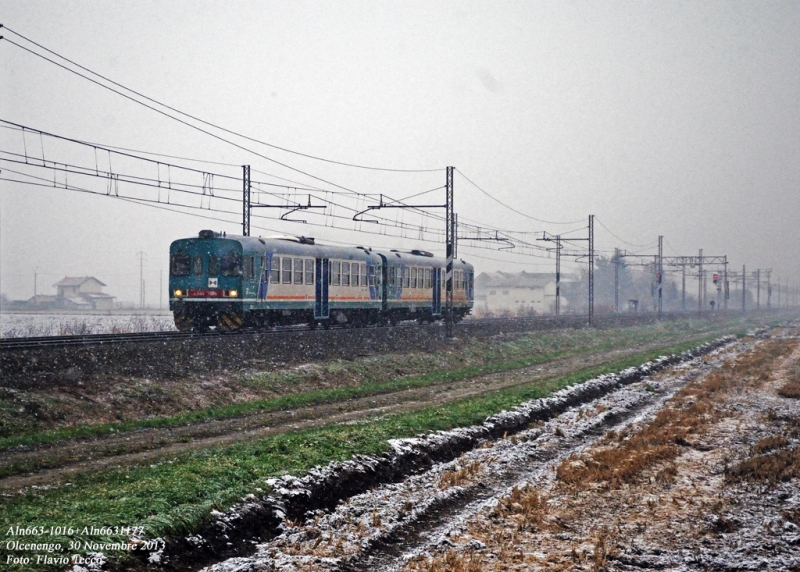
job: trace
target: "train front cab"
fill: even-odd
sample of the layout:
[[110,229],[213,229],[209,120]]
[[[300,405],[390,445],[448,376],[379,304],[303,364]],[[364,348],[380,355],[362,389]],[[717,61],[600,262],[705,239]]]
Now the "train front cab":
[[222,238],[210,231],[202,231],[198,239],[182,239],[173,242],[170,247],[169,301],[178,331],[207,330],[213,325],[223,332],[239,328],[244,323],[243,295],[243,278],[248,279],[248,269],[251,274],[255,271],[251,264],[243,267],[242,246],[237,240]]

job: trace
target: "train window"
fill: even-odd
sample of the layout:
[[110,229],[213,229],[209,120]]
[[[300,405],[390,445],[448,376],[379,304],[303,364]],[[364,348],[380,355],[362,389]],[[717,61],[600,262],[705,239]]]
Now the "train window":
[[221,261],[221,271],[223,276],[239,276],[242,274],[241,269],[241,258],[234,253],[223,254]]
[[341,285],[341,270],[342,262],[333,262],[332,267],[331,276],[332,274],[332,285],[336,286]]
[[273,256],[271,261],[270,276],[270,283],[280,283],[281,265],[281,257]]
[[360,278],[360,263],[351,263],[351,285],[356,287],[360,285],[359,276]]
[[407,288],[409,287],[410,281],[409,272],[409,268],[405,267],[403,267],[401,277],[402,275],[402,287]]
[[243,275],[244,279],[248,280],[252,280],[255,276],[254,263],[254,257],[244,257],[243,262]]
[[417,268],[411,268],[410,271],[410,288],[417,288],[417,272],[418,274]]
[[208,276],[219,276],[219,258],[216,254],[212,254],[212,255],[208,257]]
[[431,288],[431,269],[426,267],[425,272],[425,281],[424,288],[429,289]]
[[367,265],[368,264],[365,263],[361,264],[361,285],[364,286],[368,286],[367,271]]
[[368,269],[368,282],[369,286],[375,286],[375,266],[369,266]]
[[390,286],[394,286],[395,284],[395,267],[389,266],[388,269],[387,275],[388,285]]
[[289,257],[283,257],[282,262],[282,284],[292,284],[292,259]]
[[303,284],[303,274],[304,268],[303,263],[303,259],[295,258],[294,261],[294,266],[293,283],[301,285]]
[[342,262],[342,286],[350,286],[350,263],[346,262]]
[[185,276],[189,275],[190,267],[190,257],[188,254],[179,252],[171,255],[170,260],[170,273],[174,276]]
[[202,255],[197,255],[193,257],[192,264],[192,274],[195,276],[201,276],[203,272],[203,259]]
[[310,285],[314,285],[315,263],[315,259],[307,259],[304,261],[305,269],[305,284]]

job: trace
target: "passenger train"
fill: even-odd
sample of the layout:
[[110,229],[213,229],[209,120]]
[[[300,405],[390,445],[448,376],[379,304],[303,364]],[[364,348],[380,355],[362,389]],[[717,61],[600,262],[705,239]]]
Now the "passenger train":
[[[310,326],[392,324],[405,320],[432,322],[446,318],[445,259],[424,251],[373,250],[370,246],[342,247],[318,245],[313,238],[293,236],[260,237],[230,236],[203,229],[198,237],[175,240],[170,247],[170,271],[169,282],[170,306],[178,331],[206,331],[213,328],[225,332],[244,328],[264,328],[281,325],[306,324]],[[453,319],[460,320],[472,310],[474,296],[474,267],[461,259],[453,262]]]

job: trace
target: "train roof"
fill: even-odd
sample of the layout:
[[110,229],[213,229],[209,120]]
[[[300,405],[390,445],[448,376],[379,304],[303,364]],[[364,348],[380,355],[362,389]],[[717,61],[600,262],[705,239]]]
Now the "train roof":
[[[208,240],[230,241],[239,243],[244,251],[262,253],[266,251],[290,255],[308,256],[313,252],[315,256],[322,256],[332,258],[346,258],[360,260],[371,260],[381,255],[390,261],[402,260],[405,265],[419,264],[445,267],[447,260],[443,257],[437,257],[428,251],[418,250],[403,251],[395,250],[376,249],[366,246],[335,246],[319,244],[311,237],[285,235],[258,237],[220,234],[209,230],[202,230],[197,237],[181,239],[172,242],[173,246],[185,242],[196,242]],[[455,266],[471,268],[471,265],[462,260],[455,260]]]

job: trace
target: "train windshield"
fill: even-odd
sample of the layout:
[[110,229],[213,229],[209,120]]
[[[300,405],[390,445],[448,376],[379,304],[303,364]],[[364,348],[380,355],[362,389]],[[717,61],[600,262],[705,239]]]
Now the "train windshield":
[[174,276],[185,276],[189,275],[190,269],[190,257],[188,254],[179,252],[171,255],[170,260],[170,273]]
[[221,259],[221,271],[223,276],[241,276],[241,258],[237,255],[233,253],[224,254]]
[[220,272],[220,262],[219,257],[215,254],[211,254],[209,260],[209,267],[208,272],[209,276],[217,276]]

